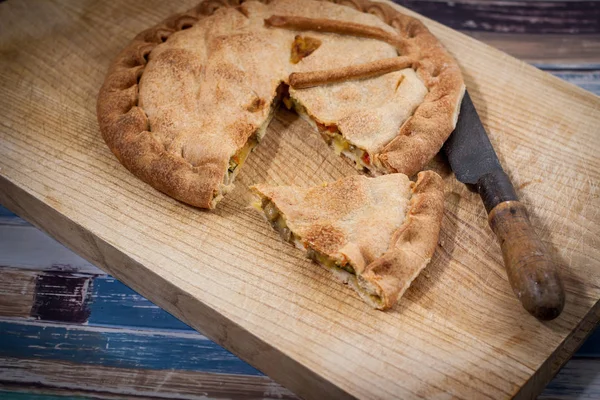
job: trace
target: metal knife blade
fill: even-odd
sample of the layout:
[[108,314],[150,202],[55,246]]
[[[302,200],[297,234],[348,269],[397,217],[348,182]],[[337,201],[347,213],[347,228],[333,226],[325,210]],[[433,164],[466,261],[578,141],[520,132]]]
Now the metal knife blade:
[[499,239],[509,280],[515,294],[526,310],[539,319],[548,320],[556,318],[561,312],[564,306],[565,296],[563,286],[554,263],[532,226],[523,203],[519,202],[509,177],[503,170],[501,165],[468,93],[465,92],[455,130],[443,146],[452,169],[458,180],[466,184],[475,184],[489,215],[488,221],[492,230]]
[[504,172],[468,92],[465,92],[461,105],[458,121],[455,129],[443,147],[449,161],[450,165],[458,180],[464,183],[476,185],[488,213],[498,204],[505,201],[517,200],[516,194],[508,176]]
[[500,163],[469,95],[466,91],[463,100],[461,104],[459,118],[455,130],[443,146],[452,169],[460,182],[471,184],[476,184],[479,179],[484,175],[498,170],[502,171],[502,167]]

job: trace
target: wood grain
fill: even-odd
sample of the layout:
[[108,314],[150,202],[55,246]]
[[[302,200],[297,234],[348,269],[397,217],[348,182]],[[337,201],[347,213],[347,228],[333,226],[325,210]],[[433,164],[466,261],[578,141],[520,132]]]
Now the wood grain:
[[600,364],[600,359],[579,359],[570,360],[561,371],[557,375],[550,385],[546,389],[538,398],[538,400],[558,400],[581,399],[597,399],[600,392],[600,376],[598,367]]
[[538,65],[542,68],[562,63],[561,68],[576,68],[599,69],[600,63],[600,35],[582,35],[570,36],[555,34],[540,35],[530,34],[503,34],[475,31],[466,33],[472,37],[522,60],[526,62]]
[[464,0],[455,1],[439,0],[395,0],[395,2],[423,15],[467,34],[524,61],[538,64],[563,63],[567,62],[574,66],[587,67],[600,65],[600,7],[596,1],[538,1]]
[[210,399],[233,398],[241,400],[254,399],[297,399],[295,395],[263,376],[256,376],[204,373],[187,371],[141,370],[98,366],[80,365],[68,362],[33,360],[0,357],[0,387],[8,389],[25,385],[37,384],[38,388],[61,390],[69,390],[71,395],[75,391],[80,395],[98,397],[116,395],[130,398],[193,399]]
[[95,97],[110,59],[134,34],[170,14],[190,7],[195,2],[98,2],[87,0],[70,3],[40,2],[35,8],[21,2],[0,3],[0,50],[0,83],[5,94],[0,99],[0,201],[80,254],[297,393],[306,397],[420,398],[434,397],[480,398],[529,397],[539,392],[599,320],[600,256],[598,128],[600,103],[597,97],[431,21],[426,23],[460,61],[470,92],[502,162],[530,212],[533,225],[561,263],[567,291],[567,306],[559,319],[545,325],[528,316],[511,293],[499,251],[478,196],[456,182],[441,159],[431,165],[445,176],[448,195],[439,248],[427,270],[417,279],[395,312],[373,312],[322,269],[306,261],[300,252],[282,243],[274,232],[248,207],[249,197],[245,185],[262,182],[310,185],[355,173],[350,166],[332,154],[306,124],[288,112],[279,113],[264,142],[251,157],[239,177],[237,189],[211,214],[175,202],[136,180],[119,165],[99,137],[94,115]]
[[41,320],[48,320],[75,323],[82,323],[87,321],[90,313],[88,305],[91,292],[90,289],[92,278],[88,275],[65,273],[52,273],[37,275],[34,302],[31,311],[31,315],[35,318]]
[[543,320],[551,320],[557,317],[563,310],[565,299],[564,289],[555,263],[531,225],[526,209],[522,203],[515,200],[502,202],[494,207],[489,213],[488,219],[492,230],[497,236],[501,247],[509,281],[515,294],[527,311],[537,318]]
[[194,331],[160,330],[149,331],[134,326],[124,329],[118,326],[109,326],[77,325],[45,321],[19,320],[10,318],[0,320],[0,326],[3,340],[0,344],[0,354],[8,357],[19,358],[28,353],[28,358],[35,358],[50,361],[78,361],[83,365],[87,365],[154,370],[163,370],[174,369],[218,373],[232,373],[260,376],[260,372],[245,363],[226,350]]
[[[14,218],[9,224],[0,224],[0,266],[7,266],[29,270],[46,270],[80,272],[95,274],[102,273],[102,271],[60,244],[43,232],[21,220],[17,222]],[[24,253],[28,256],[23,257]]]
[[[0,384],[0,394],[3,400],[85,400],[86,398],[82,398],[80,394],[76,392],[65,393],[65,391],[54,390],[41,392],[33,387],[29,389],[25,390],[21,387],[9,387]],[[110,397],[98,397],[101,398],[110,398],[114,400],[115,396]]]
[[600,70],[580,71],[566,69],[561,71],[558,66],[554,66],[553,70],[551,70],[552,74],[560,78],[578,86],[599,96],[600,96]]
[[513,0],[509,1],[494,0],[393,0],[397,3],[436,21],[442,21],[446,26],[459,30],[510,33],[555,34],[600,34],[600,9],[596,1],[566,1],[556,0],[546,1],[542,0],[524,1]]
[[22,271],[11,268],[2,268],[0,275],[0,316],[5,317],[29,317],[34,301],[35,285],[35,281],[37,274],[29,271]]

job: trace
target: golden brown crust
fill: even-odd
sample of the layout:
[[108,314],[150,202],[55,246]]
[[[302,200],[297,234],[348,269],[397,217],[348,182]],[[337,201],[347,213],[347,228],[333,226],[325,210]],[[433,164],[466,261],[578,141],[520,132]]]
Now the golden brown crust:
[[[228,188],[223,185],[227,162],[223,150],[217,162],[211,149],[206,150],[206,145],[184,147],[173,138],[167,140],[151,128],[147,113],[140,104],[139,82],[148,62],[149,54],[174,33],[194,26],[200,20],[224,8],[235,7],[241,18],[248,18],[247,4],[239,6],[239,1],[213,0],[204,2],[189,12],[171,17],[156,26],[141,33],[122,51],[112,64],[99,94],[97,106],[98,119],[103,138],[122,164],[139,178],[176,199],[202,208],[214,208],[220,194]],[[458,67],[423,25],[415,19],[401,14],[385,4],[360,0],[343,3],[366,13],[374,14],[401,33],[398,47],[407,43],[411,50],[415,43],[428,57],[421,57],[415,65],[418,73],[429,89],[426,100],[403,126],[398,137],[387,144],[382,152],[374,157],[374,162],[385,172],[399,171],[412,174],[422,167],[439,149],[454,126],[455,118],[449,117],[454,107],[456,116],[462,93],[457,87],[464,87]],[[241,121],[231,125],[231,146],[243,146],[245,140],[257,130],[257,124]],[[250,113],[265,114],[270,100],[265,96],[248,100],[244,109]],[[370,27],[367,34],[385,41],[395,41],[395,36],[378,27]],[[364,31],[364,25],[336,21],[337,29],[347,29],[343,33],[350,34],[357,29]],[[222,70],[223,77],[234,80],[238,78],[232,70]],[[351,72],[361,75],[365,66],[357,65]],[[182,63],[184,57],[177,55]],[[179,153],[172,148],[180,148]]]
[[433,171],[419,172],[417,181],[414,185],[407,215],[403,224],[394,234],[391,241],[389,250],[382,256],[367,266],[362,274],[358,275],[358,285],[368,293],[375,292],[382,300],[379,308],[384,309],[392,307],[408,288],[413,280],[430,261],[437,245],[444,207],[444,191],[442,178]]
[[164,145],[150,132],[148,118],[145,113],[138,105],[139,95],[138,88],[141,75],[147,62],[148,55],[158,44],[163,42],[174,32],[197,22],[197,16],[192,12],[171,17],[160,24],[139,34],[113,61],[98,97],[97,108],[98,121],[103,138],[111,150],[123,165],[139,178],[159,190],[179,200],[198,207],[214,208],[214,182],[222,179],[222,172],[207,168],[201,172],[184,159],[166,151]]
[[[396,29],[400,36],[391,35],[381,29],[354,23],[348,24],[337,21],[296,17],[273,16],[265,22],[271,26],[302,30],[311,30],[344,34],[378,39],[394,45],[400,53],[411,59],[418,59],[416,69],[429,92],[414,114],[401,128],[398,136],[385,146],[381,152],[373,157],[377,167],[386,172],[400,172],[411,176],[423,168],[440,149],[456,125],[460,105],[465,89],[461,72],[456,62],[422,23],[416,19],[398,12],[389,5],[382,3],[375,3],[368,0],[353,0],[344,5],[350,5],[361,11],[377,15],[386,23]],[[386,73],[395,69],[387,69],[370,66],[369,73],[362,76],[357,66],[351,70],[321,71],[300,77],[296,76],[298,87],[303,87]]]
[[273,202],[285,219],[288,227],[299,239],[305,248],[317,251],[342,265],[350,264],[355,272],[353,284],[356,290],[369,304],[380,309],[391,308],[409,286],[412,281],[431,259],[437,244],[444,204],[443,181],[434,171],[426,171],[418,174],[418,182],[412,183],[404,174],[391,174],[373,178],[361,176],[351,176],[326,185],[307,189],[287,186],[279,187],[256,185],[251,189],[263,199]]
[[407,38],[418,51],[420,56],[415,69],[429,90],[423,102],[416,110],[413,115],[402,127],[398,136],[387,145],[375,158],[375,162],[388,172],[401,172],[411,176],[424,167],[441,148],[443,144],[455,127],[465,87],[461,71],[455,60],[443,47],[431,32],[419,20],[397,12],[389,5],[380,3],[376,5],[371,4],[366,0],[353,0],[363,6],[360,10],[378,14],[385,22],[395,27],[402,37]]

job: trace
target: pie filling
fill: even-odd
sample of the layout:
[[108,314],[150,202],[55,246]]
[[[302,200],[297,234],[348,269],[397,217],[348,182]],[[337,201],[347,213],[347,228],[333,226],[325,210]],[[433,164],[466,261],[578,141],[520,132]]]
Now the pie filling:
[[[264,122],[239,150],[230,158],[227,172],[224,177],[223,182],[225,186],[231,185],[235,179],[249,155],[260,142],[265,135],[268,126],[273,118],[281,100],[287,94],[287,87],[280,85],[277,89],[277,93],[270,106],[269,114]],[[219,196],[221,194],[217,193],[215,197]]]
[[319,122],[309,114],[304,106],[292,98],[283,98],[284,103],[288,109],[293,109],[302,117],[314,126],[328,145],[334,150],[337,155],[343,155],[354,162],[356,168],[366,173],[375,173],[375,169],[371,162],[371,157],[367,151],[353,144],[344,137],[335,124],[326,125]]
[[355,271],[353,267],[348,263],[343,264],[339,261],[332,258],[312,248],[308,248],[307,253],[307,257],[313,261],[318,263],[330,269],[337,269],[345,271],[350,274],[355,275]]
[[347,140],[341,133],[335,125],[325,125],[315,121],[318,128],[319,132],[328,145],[333,149],[338,156],[341,154],[353,161],[357,169],[367,173],[372,172],[371,158],[367,151],[358,147]]
[[249,138],[245,145],[233,156],[229,159],[228,173],[228,177],[229,183],[232,183],[250,153],[257,146],[259,142],[259,136],[258,132]]
[[292,47],[290,57],[290,61],[292,64],[296,64],[302,60],[303,58],[307,57],[320,47],[322,42],[318,39],[307,36],[296,35]]
[[254,204],[257,209],[262,210],[266,218],[274,229],[279,233],[283,240],[292,244],[301,250],[305,250],[308,258],[332,271],[336,275],[345,283],[350,283],[353,287],[361,296],[366,298],[376,306],[382,304],[382,299],[377,293],[376,288],[368,284],[360,283],[353,266],[348,262],[337,260],[315,249],[308,246],[298,235],[291,231],[287,224],[286,219],[275,204],[267,198],[263,198],[261,202]]
[[[333,149],[338,156],[341,154],[353,161],[357,169],[367,173],[374,173],[375,171],[371,161],[371,157],[367,151],[354,145],[346,139],[334,124],[326,125],[319,122],[308,114],[304,106],[289,96],[288,85],[281,83],[277,89],[277,93],[270,106],[269,114],[267,118],[261,126],[234,155],[230,158],[227,172],[224,177],[223,183],[226,187],[232,184],[244,163],[249,155],[260,142],[266,133],[267,128],[275,114],[280,102],[283,102],[287,109],[293,109],[302,117],[316,127],[316,128],[328,145]],[[215,193],[215,197],[220,196],[225,193]]]

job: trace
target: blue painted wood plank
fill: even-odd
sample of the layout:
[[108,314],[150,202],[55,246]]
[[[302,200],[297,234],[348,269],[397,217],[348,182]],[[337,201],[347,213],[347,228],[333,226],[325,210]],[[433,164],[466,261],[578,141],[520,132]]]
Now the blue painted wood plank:
[[166,331],[159,332],[128,329],[114,329],[84,326],[5,321],[0,321],[0,330],[2,337],[0,344],[0,356],[19,358],[32,358],[48,360],[57,360],[112,367],[144,369],[171,369],[220,373],[255,375],[262,375],[261,373],[226,350],[196,332]]
[[29,225],[28,223],[4,207],[0,204],[0,225]]
[[545,1],[459,0],[392,0],[397,3],[454,29],[468,31],[506,33],[556,34],[570,35],[577,34],[595,34],[600,33],[600,7],[596,1],[589,1],[557,0]]
[[117,280],[111,277],[99,277],[93,280],[90,309],[91,314],[87,324],[92,325],[133,326],[145,328],[185,330],[193,330],[189,326],[182,322]]
[[[90,301],[87,305],[91,313],[88,322],[88,326],[126,327],[138,329],[167,330],[195,332],[192,328],[180,321],[127,286],[110,276],[98,276],[92,281]],[[576,354],[580,356],[600,357],[600,329],[598,329],[581,348]]]
[[11,217],[16,217],[16,215],[1,205],[0,206],[0,217],[8,217],[13,216]]
[[[91,308],[91,314],[88,325],[107,325],[137,327],[155,329],[168,329],[193,331],[193,329],[117,280],[111,277],[99,277],[94,280]],[[576,355],[590,357],[600,357],[600,328],[598,328],[588,339],[577,352]]]
[[575,356],[579,357],[596,358],[600,359],[600,327],[597,327],[595,330],[588,338],[578,350],[575,354]]
[[588,359],[574,358],[565,365],[548,385],[543,392],[539,395],[538,400],[585,400],[583,399],[592,400],[600,399],[600,359]]
[[[576,85],[595,94],[600,96],[600,67],[599,70],[585,71],[549,71],[554,75],[568,82]],[[600,2],[599,5],[600,8]]]
[[68,395],[64,396],[48,394],[44,394],[23,392],[12,392],[8,391],[0,390],[0,399],[5,400],[84,400],[91,399],[93,397]]
[[[70,250],[45,233],[30,225],[25,226],[14,224],[7,225],[0,222],[0,266],[32,270],[76,272],[83,272],[95,274],[104,274],[104,272]],[[13,219],[18,219],[18,217],[9,217]]]

